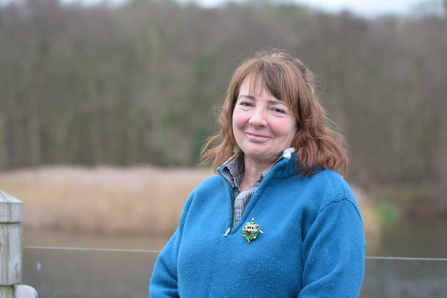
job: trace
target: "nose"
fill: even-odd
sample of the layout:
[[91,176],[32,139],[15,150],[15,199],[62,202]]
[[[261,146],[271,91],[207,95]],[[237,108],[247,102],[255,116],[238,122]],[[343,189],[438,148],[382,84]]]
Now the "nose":
[[266,111],[264,109],[260,108],[255,108],[249,120],[249,122],[252,126],[259,127],[267,125],[266,115]]

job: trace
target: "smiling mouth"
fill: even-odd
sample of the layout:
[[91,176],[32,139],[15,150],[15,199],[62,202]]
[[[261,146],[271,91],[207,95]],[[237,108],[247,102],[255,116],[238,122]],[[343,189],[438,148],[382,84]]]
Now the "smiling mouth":
[[262,135],[255,134],[251,133],[247,133],[247,137],[248,136],[250,140],[259,141],[264,141],[268,139],[270,139],[270,137]]

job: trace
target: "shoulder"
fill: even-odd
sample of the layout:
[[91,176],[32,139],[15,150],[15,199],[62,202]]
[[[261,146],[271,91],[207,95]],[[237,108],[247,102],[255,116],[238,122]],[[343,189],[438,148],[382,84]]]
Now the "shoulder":
[[332,170],[322,170],[307,178],[307,184],[305,197],[302,197],[303,208],[301,210],[306,223],[305,231],[309,231],[316,223],[320,230],[332,226],[343,226],[342,223],[350,223],[346,225],[360,229],[363,224],[361,211],[354,195],[349,185],[341,175]]
[[185,203],[181,219],[181,222],[183,222],[189,217],[195,217],[199,212],[199,214],[203,212],[203,210],[211,208],[219,202],[221,202],[227,192],[223,191],[225,187],[226,182],[224,178],[218,175],[216,175],[208,178],[201,182],[190,194]]
[[326,170],[321,170],[311,176],[314,180],[314,183],[323,188],[327,193],[343,197],[352,195],[352,192],[348,184],[345,180],[343,176],[338,173],[334,171],[329,169],[324,169]]
[[342,176],[333,170],[325,169],[326,170],[321,170],[310,176],[303,177],[306,192],[308,195],[308,203],[321,210],[334,203],[345,201],[352,205],[355,209],[359,209],[353,192],[348,184]]
[[340,196],[343,197],[352,195],[351,189],[345,180],[343,176],[333,170],[327,169],[317,171],[315,174],[310,176],[310,183],[315,187],[317,187],[329,195],[331,194],[338,197]]
[[216,189],[216,187],[221,187],[225,185],[226,181],[221,175],[215,175],[206,179],[199,184],[193,192],[193,194],[196,193],[212,191]]
[[220,190],[224,188],[225,187],[227,182],[226,181],[222,176],[218,175],[214,175],[206,179],[199,184],[192,192],[189,197],[187,201],[190,205],[192,201],[199,201],[203,199],[209,200],[210,195],[215,196],[219,193],[219,192],[215,190]]

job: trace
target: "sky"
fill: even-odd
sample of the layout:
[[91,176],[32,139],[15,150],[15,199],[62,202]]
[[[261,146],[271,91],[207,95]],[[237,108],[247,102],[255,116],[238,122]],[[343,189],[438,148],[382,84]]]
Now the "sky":
[[[386,14],[407,15],[423,10],[431,12],[444,14],[444,9],[442,5],[442,0],[270,0],[273,1],[288,3],[295,3],[324,10],[330,12],[338,12],[344,10],[348,10],[354,13],[367,17],[373,17]],[[175,0],[178,2],[183,3],[194,2],[199,5],[205,7],[211,7],[220,5],[225,2],[231,1],[233,2],[244,1],[242,0]],[[120,4],[127,0],[61,0],[64,2],[79,2],[86,5],[106,2],[114,4]],[[0,4],[4,4],[19,0],[0,0]]]
[[[333,12],[337,12],[346,9],[359,14],[367,16],[372,16],[382,14],[408,14],[414,11],[421,3],[436,2],[436,0],[290,0],[285,2],[292,2],[322,9]],[[223,0],[195,0],[193,1],[205,7],[209,7],[217,5],[223,2]],[[180,2],[189,2],[192,0],[180,0]]]
[[[425,4],[425,8],[436,12],[439,10],[443,11],[442,4],[441,4],[443,0],[275,0],[279,2],[295,3],[321,9],[330,12],[338,12],[346,9],[354,13],[367,17],[373,17],[379,15],[389,14],[406,15],[414,13],[421,8],[421,4]],[[204,7],[210,7],[217,6],[228,1],[238,2],[238,0],[177,0],[175,1],[183,3],[194,2]],[[116,3],[121,3],[126,0],[61,0],[67,2],[80,2],[84,4],[95,4],[103,2]],[[13,0],[0,0],[0,4],[3,1],[15,1]]]

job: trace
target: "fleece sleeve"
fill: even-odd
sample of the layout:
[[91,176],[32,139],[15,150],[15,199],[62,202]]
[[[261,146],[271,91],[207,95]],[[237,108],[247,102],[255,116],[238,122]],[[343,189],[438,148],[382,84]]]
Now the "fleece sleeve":
[[149,290],[151,298],[158,298],[179,297],[178,293],[177,280],[177,256],[179,237],[179,230],[178,228],[165,247],[160,253],[155,263],[152,276],[150,280]]
[[323,208],[319,213],[309,230],[304,240],[302,254],[302,258],[304,266],[303,275],[303,288],[299,295],[299,298],[317,298],[327,297],[336,298],[340,297],[353,298],[359,297],[364,271],[364,260],[366,247],[362,220],[361,215],[356,205],[349,200],[345,199],[339,201],[333,202]]
[[179,226],[169,241],[160,253],[155,263],[149,286],[149,293],[151,298],[158,298],[179,297],[178,288],[178,277],[177,264],[179,248],[182,236],[182,231],[185,218],[192,199],[192,194],[188,199],[186,203],[181,217]]

